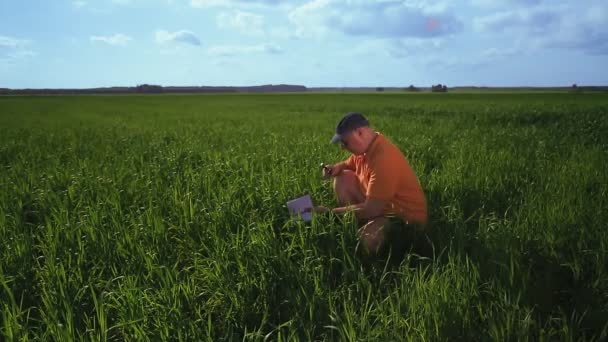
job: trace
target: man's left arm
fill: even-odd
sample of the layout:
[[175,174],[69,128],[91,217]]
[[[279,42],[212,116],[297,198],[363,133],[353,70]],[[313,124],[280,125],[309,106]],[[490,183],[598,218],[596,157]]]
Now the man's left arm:
[[366,198],[366,200],[362,203],[341,207],[335,208],[331,210],[336,214],[344,214],[352,210],[358,219],[371,219],[382,215],[385,206],[387,202],[383,200],[376,199],[370,198]]

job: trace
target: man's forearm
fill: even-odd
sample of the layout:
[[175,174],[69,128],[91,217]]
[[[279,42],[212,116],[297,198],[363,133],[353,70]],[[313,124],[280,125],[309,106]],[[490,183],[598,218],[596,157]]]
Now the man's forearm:
[[369,213],[367,209],[366,211],[365,203],[362,203],[358,204],[341,207],[333,208],[332,211],[333,213],[341,215],[351,211],[353,211],[357,219],[368,219],[378,215],[370,215],[373,213]]
[[337,163],[337,164],[341,171],[346,170],[350,170],[354,171],[348,164],[347,160]]
[[335,214],[344,214],[348,212],[353,211],[355,215],[358,219],[372,219],[383,215],[386,205],[386,201],[373,198],[367,198],[364,202],[360,203],[332,209]]

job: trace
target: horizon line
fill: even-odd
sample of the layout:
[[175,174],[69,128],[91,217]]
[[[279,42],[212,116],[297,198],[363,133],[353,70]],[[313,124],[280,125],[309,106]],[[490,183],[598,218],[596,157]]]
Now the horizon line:
[[[328,89],[359,89],[363,88],[376,89],[380,88],[389,89],[406,89],[411,86],[418,88],[431,88],[436,85],[445,85],[441,83],[425,86],[419,86],[414,84],[399,86],[371,85],[341,86],[322,85],[320,86],[309,86],[300,84],[280,83],[274,83],[247,85],[164,85],[148,83],[141,83],[143,84],[131,85],[96,86],[94,87],[31,87],[13,88],[0,86],[0,90],[90,90],[101,89],[124,88],[136,88],[140,86],[151,86],[165,88],[246,88],[269,87],[278,87],[282,86],[291,87],[303,87],[307,89],[313,89],[317,88]],[[598,84],[580,84],[575,83],[568,85],[504,85],[461,85],[449,86],[445,84],[448,89],[461,88],[510,88],[514,89],[523,88],[573,88],[576,84],[576,87],[608,87],[608,84],[596,85]]]

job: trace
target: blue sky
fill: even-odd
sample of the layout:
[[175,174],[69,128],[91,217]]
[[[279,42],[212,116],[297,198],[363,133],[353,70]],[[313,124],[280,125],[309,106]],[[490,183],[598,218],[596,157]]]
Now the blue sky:
[[284,83],[310,86],[429,86],[433,84],[492,86],[527,86],[608,85],[608,1],[604,0],[299,0],[291,1],[265,0],[0,0],[0,88],[74,88],[135,85],[144,83],[164,85],[230,85],[234,86]]

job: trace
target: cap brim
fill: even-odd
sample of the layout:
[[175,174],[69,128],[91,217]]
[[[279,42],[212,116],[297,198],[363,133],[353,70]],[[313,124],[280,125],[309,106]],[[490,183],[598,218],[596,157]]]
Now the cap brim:
[[335,144],[339,142],[341,140],[342,136],[338,134],[335,134],[330,141],[330,144]]

